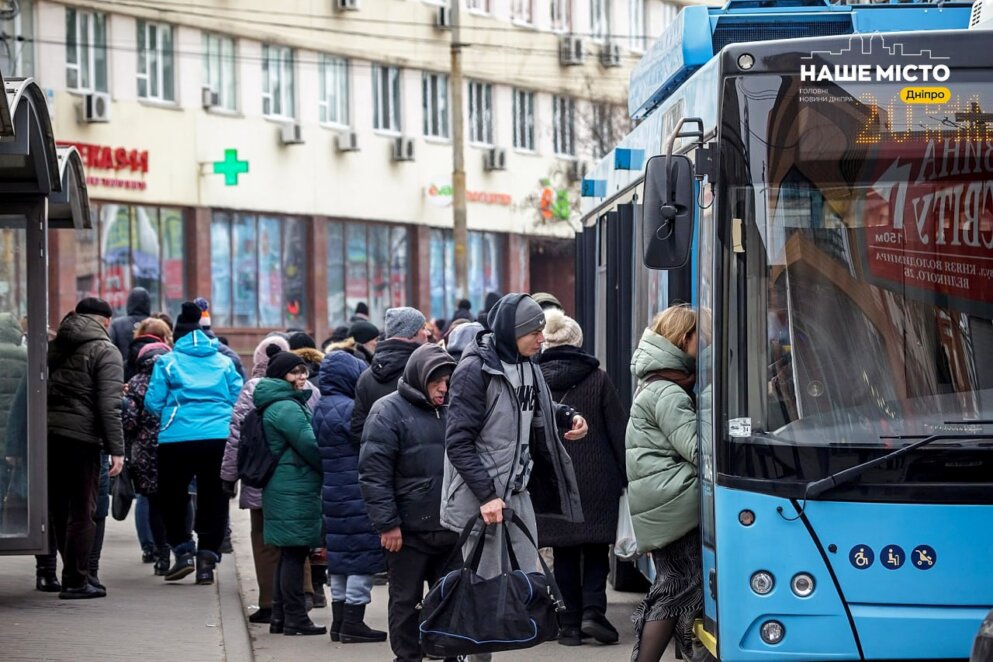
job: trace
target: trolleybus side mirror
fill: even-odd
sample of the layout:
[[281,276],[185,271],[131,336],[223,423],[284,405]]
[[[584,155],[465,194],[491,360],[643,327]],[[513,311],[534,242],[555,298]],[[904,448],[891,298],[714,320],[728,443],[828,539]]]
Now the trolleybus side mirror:
[[665,270],[681,268],[688,263],[695,220],[696,204],[695,179],[692,164],[687,156],[670,154],[651,157],[646,166],[643,218],[644,264],[651,269]]

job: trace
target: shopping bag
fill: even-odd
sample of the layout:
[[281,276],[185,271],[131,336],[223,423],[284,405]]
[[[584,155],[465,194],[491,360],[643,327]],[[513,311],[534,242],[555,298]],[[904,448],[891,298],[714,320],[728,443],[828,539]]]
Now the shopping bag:
[[129,473],[127,462],[118,475],[111,478],[111,514],[114,519],[118,521],[122,521],[126,519],[128,515],[133,501],[135,497],[135,491]]
[[627,491],[625,488],[619,500],[617,530],[614,548],[614,555],[619,558],[625,560],[633,560],[637,555],[637,544],[629,504]]
[[[537,546],[526,525],[508,508],[504,513],[505,522],[495,525],[504,527],[502,558],[503,566],[501,574],[493,578],[483,579],[477,575],[486,535],[480,535],[468,559],[464,561],[462,567],[447,574],[432,587],[421,606],[420,636],[422,649],[426,655],[440,658],[530,648],[557,637],[558,626],[556,612],[563,606],[555,580],[539,555],[542,572],[526,572],[520,567],[510,541],[509,525],[516,526],[523,531],[530,544]],[[481,517],[477,515],[464,528],[457,550],[464,546]]]

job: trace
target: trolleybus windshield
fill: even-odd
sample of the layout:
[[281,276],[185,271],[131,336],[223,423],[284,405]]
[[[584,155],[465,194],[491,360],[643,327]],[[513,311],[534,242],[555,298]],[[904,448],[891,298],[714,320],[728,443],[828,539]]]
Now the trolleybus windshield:
[[[753,435],[738,435],[737,442],[883,451],[903,443],[882,437],[978,432],[985,429],[970,421],[993,420],[993,84],[988,72],[952,71],[949,80],[911,95],[906,83],[808,82],[797,76],[752,76],[729,81],[725,93],[722,158],[738,162],[724,171],[739,173],[741,181],[725,181],[729,209],[742,216],[753,240],[746,245],[748,277],[732,285],[749,307],[748,319],[765,321],[765,333],[742,350],[748,360],[739,377],[750,391],[748,416]],[[813,479],[844,467],[825,461],[802,477]],[[989,441],[938,443],[982,449]]]

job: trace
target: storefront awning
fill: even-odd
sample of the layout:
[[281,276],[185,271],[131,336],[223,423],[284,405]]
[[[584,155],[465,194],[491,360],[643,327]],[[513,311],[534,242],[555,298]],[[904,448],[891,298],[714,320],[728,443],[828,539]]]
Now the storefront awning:
[[2,119],[0,119],[0,133],[5,139],[0,145],[0,194],[23,196],[47,196],[54,192],[61,191],[62,186],[52,125],[45,96],[40,87],[30,78],[4,80],[4,100],[11,122],[7,129],[12,129],[12,137],[6,134]]
[[72,146],[58,146],[57,153],[61,191],[53,192],[49,198],[48,221],[49,229],[74,229],[78,230],[89,229],[93,227],[83,164],[77,149]]

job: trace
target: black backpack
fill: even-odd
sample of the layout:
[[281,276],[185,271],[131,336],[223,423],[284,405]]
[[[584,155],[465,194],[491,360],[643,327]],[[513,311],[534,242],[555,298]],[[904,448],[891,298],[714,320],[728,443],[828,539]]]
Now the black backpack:
[[280,458],[270,451],[266,438],[263,423],[263,413],[265,408],[257,408],[249,411],[241,423],[237,460],[238,475],[243,485],[259,489],[264,488],[272,476]]

